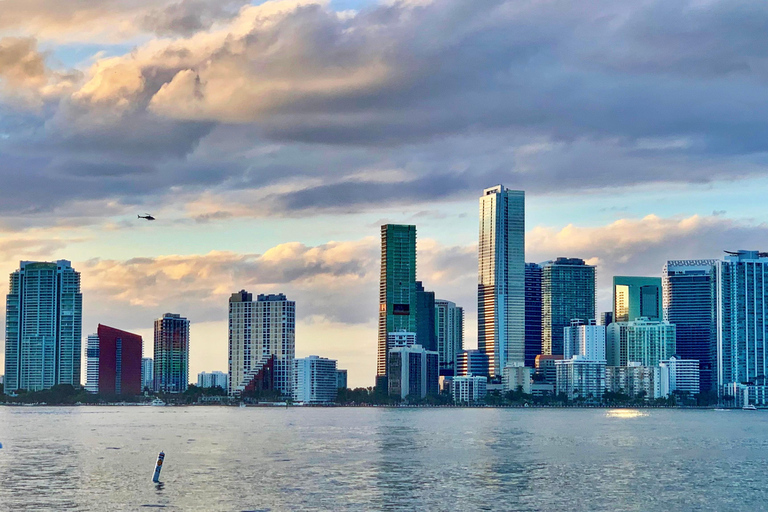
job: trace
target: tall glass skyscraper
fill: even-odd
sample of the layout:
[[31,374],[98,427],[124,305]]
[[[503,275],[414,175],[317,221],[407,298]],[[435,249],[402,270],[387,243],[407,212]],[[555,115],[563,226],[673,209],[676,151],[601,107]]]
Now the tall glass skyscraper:
[[674,260],[666,262],[662,275],[663,318],[676,326],[676,352],[683,360],[699,360],[700,370],[700,388],[702,392],[715,391],[717,380],[715,371],[717,362],[714,309],[715,304],[714,271],[717,260]]
[[504,366],[509,362],[525,364],[525,191],[510,190],[501,185],[484,190],[479,202],[480,209],[478,295],[478,348],[489,357],[489,373],[491,378],[501,378]]
[[381,263],[378,332],[377,387],[382,393],[387,391],[388,350],[387,335],[391,332],[417,332],[416,267],[416,226],[388,224],[381,226]]
[[439,356],[439,375],[452,376],[456,375],[458,354],[462,352],[463,348],[464,326],[464,312],[462,307],[457,306],[454,302],[439,299],[435,301],[436,316],[435,314],[436,325],[437,349]]
[[564,328],[570,326],[572,320],[580,320],[586,323],[590,320],[595,318],[595,300],[596,270],[595,266],[585,264],[584,259],[574,258],[559,258],[542,264],[542,354],[549,355],[563,355]]
[[4,389],[6,393],[12,393],[20,389],[35,391],[49,388],[58,384],[80,385],[82,340],[82,295],[80,289],[80,273],[74,270],[69,261],[60,260],[55,262],[41,262],[21,261],[19,269],[11,274],[6,310],[5,373]]
[[535,360],[536,356],[542,353],[542,294],[541,290],[542,274],[542,270],[541,266],[535,263],[525,263],[525,366],[532,368],[535,366]]
[[613,281],[613,298],[614,302],[613,321],[618,322],[630,322],[642,317],[657,321],[662,319],[662,286],[661,279],[656,277],[614,276]]
[[432,351],[437,351],[437,346],[435,310],[435,292],[425,290],[421,281],[416,281],[416,318],[417,326],[416,330],[417,338],[417,343],[423,346],[425,350]]
[[179,314],[165,313],[163,317],[155,320],[154,331],[154,389],[159,392],[170,393],[182,393],[188,388],[189,380],[189,320],[180,316]]

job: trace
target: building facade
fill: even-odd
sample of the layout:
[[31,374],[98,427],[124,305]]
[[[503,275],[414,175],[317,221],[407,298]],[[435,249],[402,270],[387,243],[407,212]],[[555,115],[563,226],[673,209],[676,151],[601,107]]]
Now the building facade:
[[386,391],[387,385],[388,352],[391,347],[387,344],[387,333],[400,331],[417,332],[416,283],[416,227],[412,225],[402,225],[388,224],[381,226],[381,261],[378,330],[377,389]]
[[575,356],[570,359],[555,361],[556,373],[556,388],[557,394],[565,393],[569,400],[580,399],[588,401],[598,401],[602,399],[606,383],[606,362],[585,360],[582,356]]
[[479,202],[480,208],[478,294],[478,348],[489,356],[489,373],[490,378],[500,377],[507,362],[525,363],[525,192],[506,189],[502,184],[484,190]]
[[86,383],[85,388],[89,393],[98,394],[99,362],[99,341],[98,334],[94,333],[87,336],[86,353]]
[[532,377],[534,370],[532,367],[525,367],[518,363],[508,363],[504,368],[502,380],[502,387],[504,392],[515,391],[521,390],[524,394],[531,394],[532,390]]
[[439,299],[435,301],[435,320],[436,326],[437,348],[439,355],[439,370],[441,376],[452,376],[456,375],[457,359],[463,349],[464,329],[464,311],[462,307],[457,306],[454,302]]
[[336,400],[338,391],[337,361],[313,355],[308,357],[294,359],[294,375],[293,400],[300,404],[318,404],[331,403]]
[[487,393],[487,377],[483,376],[456,376],[451,381],[451,394],[455,403],[460,404],[471,404],[483,401]]
[[416,281],[416,331],[418,343],[428,350],[433,351],[437,351],[436,318],[435,292],[425,290],[421,281]]
[[661,278],[651,277],[625,276],[613,276],[613,300],[614,304],[613,315],[613,321],[620,322],[630,322],[642,317],[657,321],[662,320],[662,285]]
[[564,329],[564,359],[569,359],[575,355],[580,355],[589,360],[595,360],[599,361],[606,360],[606,330],[605,326],[597,325],[593,318],[587,322],[580,320],[572,320],[570,326]]
[[167,313],[155,321],[154,332],[154,389],[159,392],[168,393],[182,393],[188,388],[189,380],[189,320],[178,314]]
[[142,336],[99,324],[97,331],[99,352],[98,375],[98,393],[107,396],[132,396],[139,395],[142,391],[142,363],[143,341]]
[[661,361],[667,359],[676,353],[676,326],[665,321],[653,321],[643,318],[630,322],[614,322],[607,327],[607,354],[609,366],[627,366],[629,362],[637,362],[644,366],[658,366]]
[[346,389],[348,386],[348,373],[346,369],[337,369],[336,376],[336,389]]
[[661,369],[657,366],[643,366],[638,363],[631,363],[627,366],[620,367],[612,366],[606,366],[606,389],[611,392],[616,393],[622,393],[634,398],[655,399],[665,395],[663,393],[663,383],[661,375]]
[[663,298],[663,314],[664,320],[676,325],[676,354],[685,360],[699,360],[700,376],[700,392],[716,391],[717,385],[717,341],[715,331],[715,299],[714,280],[716,260],[672,260],[665,264],[662,276]]
[[685,393],[692,397],[700,392],[700,369],[699,362],[695,360],[687,360],[683,359],[678,356],[673,356],[666,360],[660,362],[661,380],[661,396],[667,396],[671,394],[675,391]]
[[6,306],[6,325],[4,389],[6,394],[13,393],[20,389],[35,391],[46,389],[58,384],[80,385],[82,341],[82,295],[80,289],[80,273],[73,269],[69,261],[59,260],[55,262],[43,262],[21,261],[19,269],[11,274]]
[[535,263],[526,263],[525,268],[525,366],[533,368],[535,364],[535,360],[536,356],[542,353],[542,292],[541,288],[542,278],[542,270],[541,266]]
[[581,320],[585,322],[595,318],[595,294],[596,272],[595,266],[587,265],[583,259],[573,258],[559,258],[542,264],[542,354],[549,355],[563,355],[564,351],[563,344],[564,328],[570,326],[571,320]]
[[197,378],[197,386],[200,388],[210,388],[221,387],[224,391],[228,391],[228,374],[220,371],[214,371],[212,372],[199,372]]
[[469,376],[471,375],[488,377],[489,359],[487,354],[479,350],[463,350],[458,356],[457,361],[457,376]]
[[390,349],[388,367],[389,371],[388,378],[388,394],[403,399],[408,397],[417,398],[423,398],[428,394],[436,396],[439,392],[438,384],[439,380],[438,364],[439,354],[435,351],[428,351],[419,345],[400,346]]
[[556,382],[556,361],[563,360],[563,355],[540,355],[536,357],[534,369],[537,376],[537,381],[548,384],[554,385]]
[[145,390],[154,391],[154,360],[151,358],[142,358],[142,389]]

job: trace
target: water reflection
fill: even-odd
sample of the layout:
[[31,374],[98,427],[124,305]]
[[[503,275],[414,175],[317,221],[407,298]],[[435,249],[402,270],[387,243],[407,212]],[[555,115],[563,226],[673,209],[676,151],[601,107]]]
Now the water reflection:
[[630,419],[634,418],[650,416],[648,412],[635,409],[611,409],[606,412],[606,416],[610,418]]

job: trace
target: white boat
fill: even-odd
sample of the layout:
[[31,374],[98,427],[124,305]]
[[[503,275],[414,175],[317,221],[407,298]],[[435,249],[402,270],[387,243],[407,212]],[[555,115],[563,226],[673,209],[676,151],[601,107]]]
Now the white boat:
[[742,407],[742,410],[756,411],[757,410],[756,406],[752,404],[749,404]]
[[166,404],[164,401],[159,398],[155,398],[151,403],[152,406],[165,406]]

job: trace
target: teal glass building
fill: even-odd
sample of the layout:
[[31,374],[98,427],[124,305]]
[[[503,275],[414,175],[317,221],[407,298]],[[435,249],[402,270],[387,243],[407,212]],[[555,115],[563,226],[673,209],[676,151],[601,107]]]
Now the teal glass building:
[[580,320],[586,323],[590,320],[595,319],[595,306],[596,270],[595,266],[587,265],[583,259],[575,258],[557,258],[556,260],[542,263],[542,354],[549,355],[562,355],[564,347],[564,328],[570,326],[572,320]]

